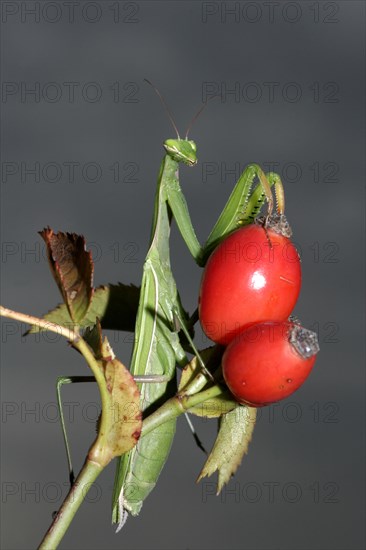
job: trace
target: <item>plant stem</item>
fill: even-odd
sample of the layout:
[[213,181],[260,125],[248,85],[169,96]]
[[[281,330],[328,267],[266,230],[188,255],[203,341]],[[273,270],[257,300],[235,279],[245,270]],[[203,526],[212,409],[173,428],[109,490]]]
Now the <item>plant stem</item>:
[[37,326],[44,329],[60,334],[72,342],[80,338],[79,333],[70,329],[43,319],[19,312],[16,312],[0,305],[0,316],[9,318],[33,325]]
[[69,492],[65,500],[53,521],[51,526],[45,535],[39,547],[39,550],[55,550],[62,539],[78,509],[83,501],[91,486],[96,479],[103,470],[103,467],[87,459],[75,482]]
[[162,424],[171,419],[177,417],[191,408],[200,404],[207,400],[222,394],[225,391],[223,387],[219,385],[214,385],[206,390],[192,395],[178,394],[174,397],[170,399],[149,416],[143,421],[141,438]]

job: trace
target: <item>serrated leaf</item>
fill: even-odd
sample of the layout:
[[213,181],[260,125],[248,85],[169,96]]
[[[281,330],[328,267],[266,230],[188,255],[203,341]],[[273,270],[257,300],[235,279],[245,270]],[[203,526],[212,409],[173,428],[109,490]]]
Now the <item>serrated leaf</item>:
[[[137,443],[140,437],[142,426],[142,414],[140,406],[140,394],[134,378],[126,368],[118,359],[114,359],[103,361],[106,384],[108,392],[108,398],[103,404],[101,426],[103,425],[103,416],[105,413],[108,417],[108,421],[104,427],[104,431],[98,434],[98,438],[89,453],[89,457],[105,465],[109,463],[112,459],[125,453],[132,449]],[[108,343],[105,338],[103,346]]]
[[217,397],[207,400],[201,404],[188,410],[188,412],[195,415],[200,417],[213,418],[218,418],[233,410],[238,403],[230,398],[230,393],[228,392]]
[[84,340],[87,342],[92,349],[97,360],[102,359],[103,355],[103,338],[101,326],[99,319],[97,317],[96,324],[92,327],[87,327],[83,335]]
[[[117,285],[102,286],[97,288],[94,293],[89,309],[85,317],[80,323],[81,328],[85,328],[94,326],[97,318],[99,318],[103,329],[119,330],[124,331],[134,331],[136,315],[139,301],[140,291],[139,287],[132,285],[117,284]],[[69,327],[74,324],[70,316],[66,305],[62,304],[44,315],[45,320]],[[40,332],[44,330],[33,324],[27,334]]]
[[[215,418],[219,417],[232,410],[237,406],[237,401],[235,401],[229,391],[228,392],[217,397],[210,399],[195,407],[190,408],[188,412],[200,417]],[[178,391],[183,391],[201,370],[197,357],[194,357],[186,366],[183,370],[180,381]],[[210,358],[216,356],[217,352],[216,347],[211,347],[200,351],[200,355],[206,365],[209,363]]]
[[257,412],[256,408],[238,404],[235,409],[221,417],[219,432],[213,447],[207,460],[199,476],[197,481],[218,471],[217,495],[219,494],[223,486],[228,482],[239,466],[244,456],[248,451],[248,447],[252,437]]
[[73,233],[56,233],[49,227],[39,232],[46,244],[49,263],[52,273],[66,305],[68,309],[70,317],[74,323],[80,323],[85,316],[89,308],[93,292],[93,270],[94,268],[91,253],[86,251],[86,246],[84,237]]

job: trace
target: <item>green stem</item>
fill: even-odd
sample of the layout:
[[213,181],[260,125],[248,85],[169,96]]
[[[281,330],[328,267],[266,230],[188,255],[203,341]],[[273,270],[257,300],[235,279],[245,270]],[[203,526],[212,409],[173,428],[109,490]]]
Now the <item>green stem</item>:
[[141,438],[162,424],[171,419],[175,418],[189,410],[189,409],[198,405],[209,399],[216,397],[224,393],[224,388],[219,385],[214,385],[206,390],[193,395],[179,394],[169,400],[153,413],[144,420],[143,424]]
[[89,460],[87,460],[77,478],[64,502],[53,521],[52,525],[47,532],[40,545],[38,550],[52,550],[56,549],[68,528],[73,518],[93,483],[102,471],[103,467]]
[[[196,363],[194,368],[197,373],[194,377],[188,384],[184,386],[184,395],[191,395],[196,394],[202,390],[208,384],[207,376],[204,371],[200,370],[197,366],[198,356],[196,359]],[[224,347],[217,345],[212,349],[210,350],[210,354],[205,360],[207,368],[208,367],[214,378],[217,381],[220,376],[222,377],[220,368]],[[207,350],[203,350],[203,354]]]
[[111,419],[113,412],[109,404],[109,395],[103,371],[86,341],[80,337],[79,339],[74,341],[73,346],[80,351],[93,373],[99,388],[102,404],[102,414],[100,420],[100,425],[98,431],[99,434],[103,434],[107,432],[107,428],[111,423]]
[[10,318],[18,321],[36,326],[40,329],[48,330],[57,333],[55,334],[60,334],[72,342],[76,340],[80,337],[77,331],[64,327],[55,323],[26,314],[19,312],[14,311],[4,307],[0,305],[0,316]]

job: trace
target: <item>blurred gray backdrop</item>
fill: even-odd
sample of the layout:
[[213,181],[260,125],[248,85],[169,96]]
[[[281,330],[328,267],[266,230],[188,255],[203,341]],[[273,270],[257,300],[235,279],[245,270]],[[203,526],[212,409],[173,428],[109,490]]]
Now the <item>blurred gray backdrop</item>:
[[[118,536],[110,526],[110,503],[114,472],[113,464],[100,478],[77,515],[60,548],[69,549],[151,549],[360,550],[365,548],[364,481],[364,242],[364,76],[365,2],[359,1],[234,2],[81,0],[77,1],[1,2],[2,32],[2,219],[2,304],[39,316],[60,301],[45,260],[43,243],[36,232],[49,224],[53,229],[84,233],[95,258],[95,285],[118,281],[139,283],[149,235],[156,178],[163,153],[162,141],[175,135],[157,97],[142,79],[150,78],[167,98],[182,134],[197,108],[212,95],[219,94],[197,121],[190,135],[198,145],[199,166],[181,169],[181,182],[198,236],[202,242],[216,220],[242,168],[251,161],[280,173],[285,183],[288,215],[303,262],[303,289],[295,311],[305,325],[318,331],[322,349],[311,377],[299,392],[284,402],[262,410],[248,456],[220,498],[214,496],[214,479],[194,484],[205,458],[194,444],[185,421],[180,419],[171,455],[155,490],[145,503],[139,518],[131,518]],[[5,319],[2,323],[2,479],[2,546],[5,550],[36,548],[67,492],[66,460],[55,405],[55,380],[59,375],[87,373],[81,357],[55,336],[21,338],[26,327]],[[92,385],[65,387],[66,415],[77,470],[94,436],[99,408],[98,393]],[[175,228],[172,232],[172,263],[182,298],[190,312],[196,307],[200,274]],[[110,335],[118,356],[128,364],[131,347],[131,335]],[[196,421],[198,431],[207,448],[213,443],[216,422]],[[198,330],[197,344],[208,343]]]

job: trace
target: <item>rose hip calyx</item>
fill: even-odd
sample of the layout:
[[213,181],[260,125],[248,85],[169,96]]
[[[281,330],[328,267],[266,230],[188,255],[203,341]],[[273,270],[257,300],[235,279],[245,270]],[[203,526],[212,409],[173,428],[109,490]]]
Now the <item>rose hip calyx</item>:
[[255,223],[262,226],[267,230],[271,230],[285,237],[290,238],[292,235],[292,230],[290,225],[286,217],[283,213],[275,213],[269,216],[260,216],[255,219]]
[[293,347],[296,351],[302,358],[307,359],[318,353],[320,349],[318,339],[317,333],[303,327],[298,324],[294,324],[289,331],[289,341]]

